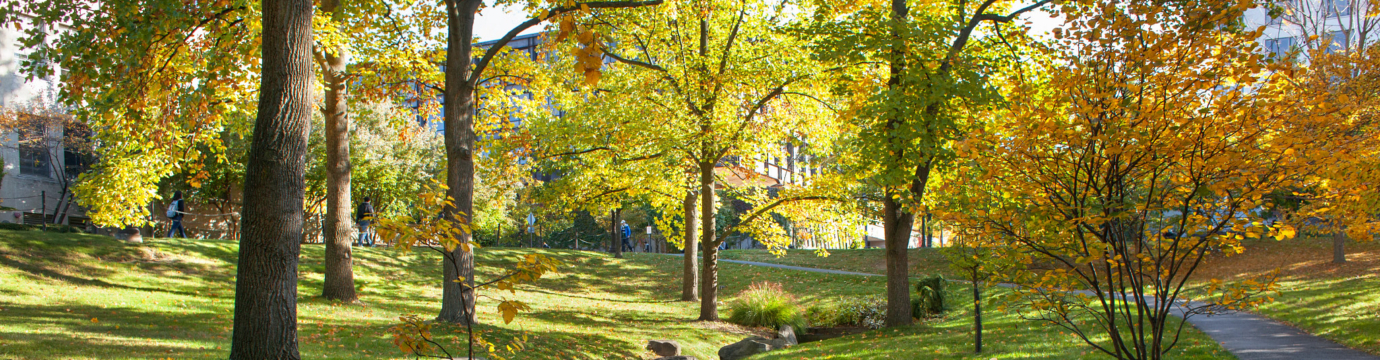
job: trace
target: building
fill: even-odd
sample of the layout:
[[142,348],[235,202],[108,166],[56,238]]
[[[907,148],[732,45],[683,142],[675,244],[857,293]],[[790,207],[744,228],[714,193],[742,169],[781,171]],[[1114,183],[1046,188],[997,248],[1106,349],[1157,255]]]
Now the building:
[[70,187],[89,162],[89,156],[75,153],[65,146],[76,136],[87,137],[86,131],[63,125],[77,123],[66,118],[65,112],[58,104],[57,73],[46,78],[27,80],[25,74],[20,73],[21,63],[31,51],[19,45],[19,40],[30,30],[52,35],[62,29],[28,22],[26,16],[20,15],[22,31],[8,26],[0,28],[0,108],[21,126],[9,126],[0,137],[0,158],[4,162],[3,176],[0,180],[0,222],[21,222],[35,224],[43,222],[70,224],[84,228],[89,224],[81,207],[73,203]]
[[1271,15],[1271,9],[1259,8],[1248,10],[1242,21],[1248,30],[1263,26],[1267,27],[1259,41],[1262,50],[1275,58],[1296,54],[1305,61],[1307,52],[1320,49],[1325,52],[1348,51],[1360,48],[1360,45],[1373,43],[1379,31],[1380,18],[1366,16],[1370,6],[1368,0],[1283,0],[1275,3],[1274,16]]

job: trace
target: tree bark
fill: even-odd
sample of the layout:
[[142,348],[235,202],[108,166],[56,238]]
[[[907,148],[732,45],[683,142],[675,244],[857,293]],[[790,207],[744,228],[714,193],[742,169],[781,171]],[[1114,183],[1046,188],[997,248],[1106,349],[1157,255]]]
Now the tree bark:
[[[347,87],[347,69],[348,55],[341,49],[324,49],[320,52],[322,71],[325,84],[323,115],[325,124],[327,179],[327,202],[325,226],[325,269],[322,293],[323,298],[351,302],[358,299],[353,279],[352,264],[351,232],[353,227],[351,216],[351,170],[349,132],[350,124],[346,99]],[[320,9],[335,18],[342,16],[338,10],[339,0],[323,0]]]
[[695,202],[699,199],[694,191],[688,191],[684,201],[684,212],[685,220],[684,229],[683,257],[684,267],[682,296],[681,301],[695,301],[699,299],[698,287],[699,283],[699,275],[697,269],[697,250],[698,244],[696,231],[698,227],[695,211]]
[[700,211],[700,219],[703,225],[701,232],[701,244],[703,248],[703,263],[701,274],[701,310],[698,320],[707,321],[716,321],[720,319],[717,310],[717,293],[718,287],[717,274],[718,240],[716,235],[715,202],[715,191],[714,162],[700,163]]
[[262,73],[256,120],[245,173],[245,193],[236,279],[236,293],[230,359],[298,359],[296,302],[298,261],[303,224],[305,162],[313,99],[312,32],[313,2],[309,0],[263,0],[262,5]]
[[1346,237],[1344,231],[1336,231],[1333,236],[1333,263],[1340,264],[1346,263],[1345,245]]
[[[472,223],[474,172],[474,147],[475,137],[473,131],[474,85],[469,81],[471,74],[473,27],[480,0],[446,0],[448,23],[448,31],[443,114],[446,152],[448,194],[453,203],[453,208],[446,209],[445,215],[459,222]],[[474,320],[474,296],[473,251],[466,251],[467,246],[459,246],[450,254],[457,259],[458,266],[443,266],[443,284],[442,307],[437,321],[466,324]],[[470,242],[472,234],[466,233],[458,240],[466,245]],[[454,279],[463,279],[468,286],[462,286]]]
[[912,312],[910,304],[910,288],[908,278],[908,254],[907,249],[914,216],[903,210],[901,205],[889,192],[883,201],[884,209],[883,217],[885,235],[885,248],[887,272],[887,308],[886,327],[910,325],[912,320]]

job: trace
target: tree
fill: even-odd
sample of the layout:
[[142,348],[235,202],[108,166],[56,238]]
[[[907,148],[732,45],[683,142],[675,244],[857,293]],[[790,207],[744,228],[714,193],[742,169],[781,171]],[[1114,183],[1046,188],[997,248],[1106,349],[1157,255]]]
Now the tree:
[[64,30],[52,34],[42,31],[28,32],[21,40],[22,46],[32,50],[21,66],[29,77],[46,78],[60,73],[59,101],[97,132],[93,138],[100,161],[72,189],[95,223],[105,225],[144,224],[147,213],[141,210],[158,197],[157,184],[173,173],[189,174],[188,184],[197,188],[206,176],[200,159],[224,155],[218,137],[227,119],[248,118],[254,103],[252,80],[259,54],[254,50],[258,33],[247,24],[258,20],[258,14],[248,10],[249,2],[241,1],[191,3],[160,0],[125,0],[98,2],[59,0],[40,0],[7,5],[14,11],[0,14],[0,22],[21,26],[64,25]]
[[[822,86],[829,70],[803,53],[779,51],[806,45],[804,41],[783,28],[798,20],[788,9],[763,2],[681,2],[663,4],[664,9],[633,9],[614,12],[594,12],[590,17],[562,19],[561,29],[578,33],[577,44],[566,44],[578,56],[561,59],[554,72],[586,72],[585,81],[544,84],[536,98],[551,97],[561,115],[540,117],[549,129],[586,129],[590,131],[567,131],[562,139],[539,137],[543,141],[560,141],[559,153],[578,157],[590,173],[602,167],[589,164],[614,164],[619,167],[608,175],[651,180],[634,183],[637,192],[652,194],[663,213],[680,213],[686,209],[686,189],[698,198],[698,215],[681,219],[697,225],[703,262],[699,270],[700,320],[717,320],[717,255],[726,235],[736,231],[751,232],[762,242],[777,248],[786,246],[769,212],[796,202],[825,199],[828,188],[821,186],[787,188],[774,198],[757,189],[760,179],[755,171],[769,157],[782,157],[786,143],[819,144],[816,151],[827,152],[838,133]],[[719,227],[715,220],[719,210],[719,197],[727,192],[744,198],[755,207],[737,227]],[[612,64],[602,64],[603,57],[614,60]],[[687,258],[693,259],[694,252],[687,250]],[[683,292],[682,298],[694,298]]]
[[1380,50],[1374,38],[1380,34],[1380,17],[1373,16],[1380,10],[1363,0],[1339,0],[1316,3],[1295,1],[1275,4],[1271,23],[1295,30],[1299,36],[1287,38],[1297,43],[1294,48],[1284,48],[1289,43],[1273,39],[1279,61],[1298,61],[1302,69],[1297,91],[1323,95],[1323,103],[1332,105],[1315,109],[1320,116],[1338,118],[1330,126],[1314,130],[1328,134],[1319,138],[1330,141],[1312,144],[1307,151],[1319,164],[1317,175],[1300,188],[1288,189],[1293,199],[1302,200],[1302,207],[1295,212],[1295,218],[1323,220],[1304,224],[1306,230],[1333,233],[1333,263],[1346,263],[1345,240],[1372,241],[1380,223],[1374,220],[1380,209],[1380,199],[1374,195],[1373,184],[1380,180],[1380,173],[1375,172],[1380,153],[1376,153],[1379,130],[1376,126],[1375,113],[1380,107],[1380,94],[1372,84],[1380,77]]
[[[1043,0],[1008,11],[1014,2],[994,0],[952,3],[912,4],[904,0],[893,0],[887,3],[857,5],[848,3],[824,7],[816,18],[835,19],[819,25],[816,30],[824,35],[818,50],[824,58],[854,65],[854,84],[844,91],[851,96],[848,113],[858,131],[855,142],[859,163],[855,168],[879,190],[886,245],[887,279],[887,326],[909,325],[912,321],[907,252],[917,213],[925,211],[925,190],[937,167],[944,166],[954,158],[950,143],[962,136],[972,124],[973,116],[992,103],[993,95],[986,81],[993,58],[987,53],[1004,47],[1005,37],[1021,35],[995,27],[986,33],[979,25],[1009,23],[1022,14],[1045,5],[1049,1]],[[926,11],[914,20],[910,14],[913,5]]]
[[1057,37],[1028,66],[1005,77],[1011,85],[1003,110],[991,113],[992,123],[961,143],[957,150],[970,161],[961,165],[978,176],[966,178],[968,191],[981,206],[962,209],[958,222],[1015,249],[1002,262],[1043,265],[1045,272],[1009,271],[998,274],[997,280],[1019,284],[1017,303],[1025,316],[1070,330],[1098,351],[1117,358],[1160,359],[1177,345],[1184,322],[1174,325],[1169,318],[1253,306],[1269,298],[1254,296],[1273,288],[1272,276],[1229,284],[1214,280],[1201,292],[1190,295],[1184,286],[1209,253],[1218,250],[1227,255],[1242,252],[1241,239],[1266,236],[1289,239],[1295,231],[1287,226],[1264,227],[1256,210],[1265,206],[1272,190],[1298,184],[1314,160],[1300,154],[1308,143],[1323,140],[1310,130],[1334,120],[1306,111],[1318,103],[1291,90],[1288,63],[1266,63],[1254,45],[1261,29],[1242,29],[1238,20],[1250,3],[1204,0],[1168,3],[1154,2],[1066,3],[1060,9],[1067,22],[1053,34]]
[[[661,0],[641,1],[597,1],[593,2],[531,1],[527,7],[533,11],[531,18],[515,27],[483,51],[476,62],[472,40],[475,16],[484,4],[482,0],[444,0],[447,19],[446,59],[444,65],[443,114],[447,167],[447,183],[454,206],[444,211],[444,216],[468,223],[473,211],[473,195],[475,168],[475,125],[474,121],[476,90],[492,79],[485,78],[485,70],[510,41],[520,33],[549,19],[563,14],[591,9],[639,7],[659,4]],[[442,306],[438,320],[455,323],[468,323],[474,319],[462,317],[462,313],[473,314],[474,295],[460,285],[447,279],[461,278],[473,289],[473,253],[456,253],[460,266],[456,267],[444,266]],[[469,243],[472,234],[461,234],[461,242]],[[494,5],[506,5],[509,1],[499,1]],[[456,251],[467,250],[468,246],[459,246]]]
[[307,0],[267,0],[262,2],[262,59],[259,104],[245,175],[245,189],[256,189],[245,194],[240,247],[237,265],[235,310],[230,359],[298,359],[296,316],[297,268],[303,220],[303,200],[305,177],[305,160],[313,99],[312,82],[312,31],[313,3]]
[[[320,110],[325,119],[326,155],[324,160],[327,168],[327,198],[325,226],[325,269],[322,293],[324,298],[354,302],[357,298],[353,278],[350,234],[353,230],[351,193],[350,130],[350,122],[347,116],[347,67],[348,55],[342,47],[328,48],[319,48],[314,52],[320,66],[325,89],[322,106]],[[325,0],[320,3],[321,12],[327,14],[334,22],[345,16],[339,0]]]

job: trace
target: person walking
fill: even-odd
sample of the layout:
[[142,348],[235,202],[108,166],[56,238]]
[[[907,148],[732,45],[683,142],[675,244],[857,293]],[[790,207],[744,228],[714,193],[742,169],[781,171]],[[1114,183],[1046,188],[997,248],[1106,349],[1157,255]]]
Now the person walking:
[[625,221],[621,221],[622,244],[624,248],[624,251],[633,251],[634,248],[630,240],[631,234],[631,230],[629,226]]
[[172,224],[167,235],[169,238],[173,237],[175,231],[179,237],[185,238],[186,236],[184,227],[182,221],[186,212],[186,208],[182,193],[179,191],[175,191],[171,202],[168,207],[166,215],[172,220]]
[[370,197],[366,196],[356,210],[356,220],[359,227],[359,234],[355,246],[365,246],[366,244],[371,247],[375,245],[373,234],[370,231],[370,226],[375,214],[375,210],[372,206]]

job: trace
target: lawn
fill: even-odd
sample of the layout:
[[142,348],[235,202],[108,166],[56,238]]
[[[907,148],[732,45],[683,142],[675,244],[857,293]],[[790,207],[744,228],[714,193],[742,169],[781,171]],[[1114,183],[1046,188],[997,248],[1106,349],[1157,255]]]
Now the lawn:
[[[876,274],[885,274],[886,268],[884,249],[843,249],[829,250],[827,257],[818,256],[814,250],[798,249],[785,250],[785,255],[780,257],[763,250],[725,250],[720,253],[722,259],[762,262],[796,266]],[[948,260],[939,248],[908,249],[909,274],[914,277],[939,273],[948,276],[952,271],[948,265]]]
[[[126,244],[106,237],[0,230],[0,359],[87,359],[222,358],[227,355],[232,318],[236,242],[217,240],[158,239],[142,244]],[[694,322],[699,306],[679,301],[679,257],[629,253],[627,259],[616,259],[599,252],[490,248],[480,250],[476,256],[481,280],[498,274],[504,262],[535,251],[565,261],[561,272],[511,294],[490,292],[480,299],[480,329],[501,351],[490,359],[651,359],[643,347],[648,339],[668,338],[678,340],[689,355],[714,360],[718,348],[747,336],[752,330],[721,323]],[[316,298],[322,280],[321,245],[304,245],[300,269],[299,334],[304,359],[409,358],[394,348],[389,330],[401,315],[435,316],[439,299],[437,255],[425,252],[402,254],[387,249],[358,249],[355,270],[363,301],[357,305],[332,302]],[[926,358],[944,356],[966,357],[967,318],[961,309],[944,320],[898,331],[887,330],[802,345],[780,355],[817,351],[841,353],[853,346],[871,350],[849,358]],[[720,282],[725,296],[737,293],[755,281],[776,281],[807,304],[837,301],[842,297],[881,294],[885,285],[881,277],[830,275],[723,263]],[[1080,358],[1087,349],[1053,328],[1022,322],[990,312],[989,358]],[[504,297],[524,300],[532,306],[512,323],[504,325],[493,307]],[[1221,349],[1209,341],[1189,349],[1191,354],[1207,354]],[[903,341],[934,345],[888,346],[891,341]],[[455,334],[441,337],[442,341],[457,349]],[[453,334],[458,328],[438,327],[438,334]],[[511,344],[522,348],[516,351],[501,350]]]
[[[990,308],[994,303],[985,303],[983,317],[984,330],[983,353],[974,353],[973,324],[973,301],[969,285],[950,282],[948,298],[954,306],[943,317],[926,320],[915,326],[903,329],[881,329],[858,335],[807,343],[781,351],[757,356],[752,360],[784,359],[1106,359],[1111,357],[1098,352],[1064,329],[1030,321]],[[1168,354],[1170,359],[1232,359],[1236,358],[1204,334],[1190,326],[1185,328],[1179,345]],[[998,296],[1008,291],[995,287],[986,295]],[[1104,335],[1094,340],[1106,340]]]
[[1375,291],[1380,287],[1380,244],[1347,244],[1348,262],[1340,265],[1331,263],[1331,238],[1301,238],[1286,241],[1254,240],[1246,243],[1246,251],[1240,255],[1212,258],[1206,264],[1200,276],[1235,279],[1257,276],[1279,269],[1279,292],[1274,301],[1256,309],[1257,313],[1288,323],[1306,331],[1370,353],[1380,355],[1380,292]]

